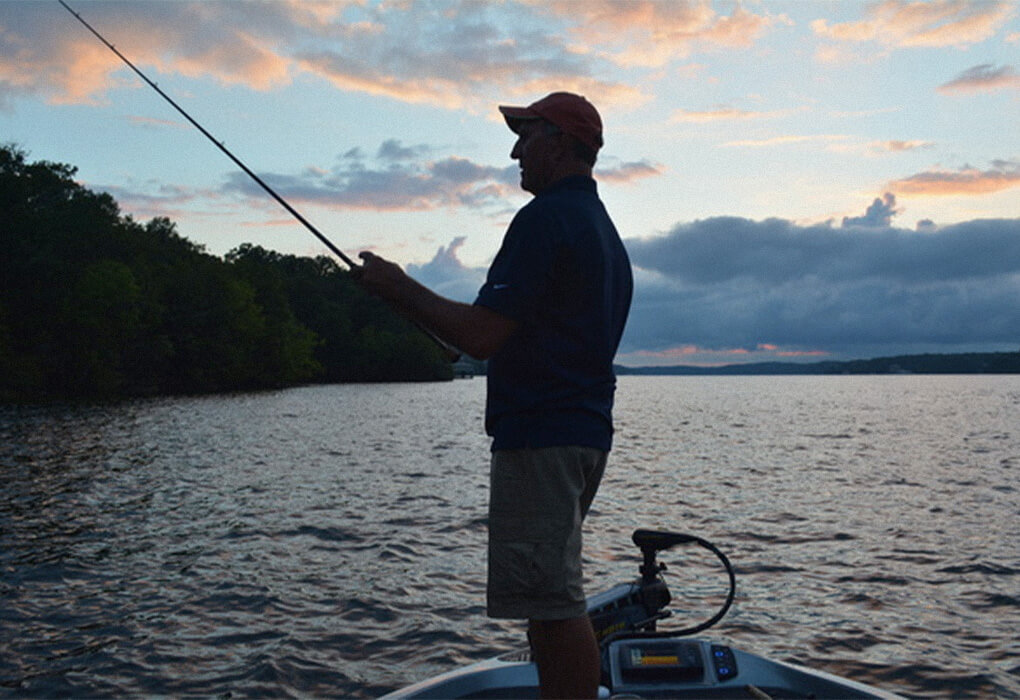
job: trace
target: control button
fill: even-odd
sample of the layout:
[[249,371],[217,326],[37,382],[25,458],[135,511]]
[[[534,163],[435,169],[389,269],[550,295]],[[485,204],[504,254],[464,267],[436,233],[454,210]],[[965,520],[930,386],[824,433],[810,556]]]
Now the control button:
[[738,671],[735,657],[731,649],[726,646],[713,644],[711,647],[711,654],[716,675],[717,680],[722,681],[728,680],[736,677]]

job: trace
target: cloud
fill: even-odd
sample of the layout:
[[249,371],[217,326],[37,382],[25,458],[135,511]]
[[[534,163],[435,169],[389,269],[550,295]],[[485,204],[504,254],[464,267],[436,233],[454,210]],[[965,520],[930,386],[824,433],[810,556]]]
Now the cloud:
[[818,361],[828,358],[831,353],[820,350],[810,350],[792,349],[769,343],[762,343],[753,348],[719,348],[684,345],[657,350],[639,350],[618,355],[617,363],[629,366],[642,366],[655,365],[659,366],[682,365],[705,367],[758,362],[802,360],[806,359]]
[[[244,84],[261,91],[290,82],[291,61],[276,51],[284,27],[293,26],[290,7],[279,3],[264,3],[257,14],[236,3],[183,3],[91,3],[82,9],[82,16],[140,68],[158,73],[173,71],[191,77],[210,77],[225,84]],[[47,3],[19,3],[5,6],[3,30],[0,35],[0,81],[14,88],[18,94],[44,95],[53,103],[87,103],[99,101],[106,90],[125,84],[141,86],[120,61],[59,5]]]
[[[405,147],[397,140],[387,140],[378,149],[378,163],[367,162],[359,150],[353,149],[340,157],[336,166],[328,170],[310,168],[296,175],[280,173],[259,173],[260,177],[286,200],[336,209],[352,209],[386,211],[422,211],[448,207],[484,208],[505,206],[505,199],[517,192],[518,170],[516,166],[499,168],[477,164],[467,159],[453,156],[432,160],[420,160],[416,157],[431,149],[425,146]],[[257,184],[241,172],[230,172],[224,187],[225,191],[263,198],[264,194]]]
[[[915,232],[890,226],[896,210],[895,196],[888,194],[874,200],[861,217],[846,217],[842,226],[822,225],[802,226],[782,218],[757,221],[733,217],[719,217],[679,224],[663,236],[625,240],[635,271],[635,297],[618,360],[629,365],[696,364],[701,365],[778,360],[848,359],[912,353],[1015,349],[1020,339],[1020,219],[977,220],[941,227],[928,223]],[[429,264],[408,266],[409,275],[447,296],[470,303],[484,279],[485,269],[464,267],[457,254],[465,239],[456,237],[448,246],[440,247]]]
[[1020,90],[1020,73],[1012,66],[1002,66],[996,69],[990,64],[981,64],[968,69],[952,80],[938,87],[938,92],[945,94],[965,94],[981,92],[991,92],[1001,90]]
[[[580,53],[567,36],[584,17],[550,12],[540,3],[365,3],[352,1],[317,3],[288,2],[246,3],[174,2],[152,3],[90,3],[81,8],[83,17],[154,80],[169,72],[267,91],[290,84],[301,74],[328,81],[341,90],[450,109],[487,110],[496,96],[535,94],[564,88],[597,97],[599,105],[640,104],[650,99],[638,87],[597,77],[600,58]],[[97,103],[109,89],[124,85],[141,86],[120,61],[55,3],[6,3],[0,39],[0,83],[5,104],[17,95],[42,95],[54,103]]]
[[743,110],[727,106],[720,106],[709,110],[690,110],[678,109],[673,112],[670,121],[676,123],[705,123],[723,121],[746,120],[754,120],[779,117],[788,115],[791,111],[787,110],[766,112]]
[[844,228],[852,226],[875,227],[889,227],[893,216],[898,213],[895,207],[895,194],[887,193],[881,198],[876,198],[866,211],[863,217],[844,217],[841,224]]
[[[56,102],[84,102],[96,91],[98,86],[107,84],[111,53],[88,34],[77,33],[77,40],[70,41],[56,26],[69,27],[54,21],[55,9],[61,13],[60,21],[74,23],[74,19],[65,13],[59,6],[40,3],[22,3],[15,5],[7,4],[0,28],[0,84],[3,88],[3,100],[6,105],[16,96],[50,95]],[[77,26],[78,32],[85,32],[84,28]]]
[[594,175],[601,181],[618,184],[628,184],[644,178],[661,176],[665,171],[665,167],[660,164],[652,163],[645,161],[621,163],[613,166],[598,165]]
[[141,219],[163,217],[178,220],[197,213],[201,215],[230,215],[236,208],[236,203],[223,201],[223,197],[217,197],[215,193],[185,186],[171,185],[160,182],[150,181],[140,183],[134,182],[124,185],[106,185],[94,186],[97,190],[106,192],[113,196],[121,210]]
[[870,150],[878,152],[889,152],[898,153],[931,148],[935,145],[931,142],[920,140],[890,140],[888,141],[876,141],[869,144]]
[[412,160],[428,153],[429,147],[424,145],[412,146],[404,146],[398,139],[388,139],[381,144],[377,153],[377,157],[382,160],[403,161]]
[[302,70],[325,79],[342,90],[377,95],[405,102],[480,112],[491,109],[493,98],[518,98],[529,101],[552,90],[568,90],[591,96],[600,105],[636,105],[650,100],[639,87],[595,77],[609,71],[597,71],[598,59],[577,50],[566,37],[570,26],[578,17],[549,14],[543,5],[512,2],[504,3],[391,3],[362,8],[372,16],[372,30],[293,53]]
[[535,0],[534,5],[547,7],[550,13],[567,21],[570,33],[584,46],[599,47],[597,53],[618,65],[626,67],[661,67],[673,59],[687,57],[696,50],[715,47],[749,47],[769,27],[782,19],[752,13],[739,5],[728,15],[721,15],[709,2],[660,2],[653,0],[634,0],[627,2],[608,0],[588,0],[582,3],[571,0]]
[[1020,186],[1020,162],[1000,160],[993,162],[991,168],[984,171],[968,166],[956,171],[932,170],[920,173],[889,183],[887,188],[903,195],[951,196],[988,194]]
[[817,134],[813,135],[783,135],[760,139],[745,139],[726,142],[722,145],[729,147],[747,147],[758,148],[780,146],[792,144],[809,143],[819,142],[832,144],[844,142],[850,139],[849,135],[835,134]]
[[994,35],[1015,13],[1016,5],[1008,0],[977,2],[970,0],[936,0],[932,2],[920,2],[916,0],[887,0],[874,4],[864,5],[864,18],[858,21],[830,24],[822,18],[811,23],[811,27],[818,36],[837,41],[854,43],[873,42],[892,48],[911,47],[962,47],[983,41]]
[[875,200],[862,217],[848,217],[840,228],[829,225],[801,226],[781,218],[758,221],[732,217],[719,217],[677,225],[665,236],[625,241],[636,269],[635,301],[622,352],[663,351],[686,347],[716,350],[744,349],[760,360],[763,347],[776,346],[778,351],[821,353],[857,357],[915,351],[948,351],[973,345],[1016,347],[1020,325],[1020,252],[1020,219],[972,221],[940,228],[925,226],[921,232],[890,227],[896,200],[890,195]]
[[162,119],[145,116],[135,115],[128,115],[126,118],[132,125],[150,128],[166,128],[184,130],[190,131],[193,127],[182,121],[175,121],[167,119]]
[[[484,213],[502,215],[521,201],[518,165],[492,167],[455,155],[442,156],[427,144],[408,145],[397,139],[386,139],[369,157],[362,148],[353,148],[337,156],[333,167],[309,166],[292,173],[260,171],[257,175],[285,200],[294,205],[311,205],[329,209],[390,212],[407,211],[430,211],[445,208],[475,210]],[[96,186],[108,191],[138,216],[184,216],[186,207],[208,212],[236,205],[232,198],[238,195],[252,198],[256,205],[276,209],[260,186],[241,170],[230,170],[224,175],[225,181],[218,190],[161,187],[149,183],[121,186]],[[625,185],[664,174],[664,166],[650,161],[621,162],[609,159],[597,165],[596,178],[606,183]]]
[[476,297],[478,291],[484,282],[486,273],[485,269],[465,267],[459,259],[457,253],[467,239],[464,237],[457,237],[446,247],[440,246],[432,260],[422,265],[407,265],[407,273],[412,277],[439,294],[458,301],[469,303]]

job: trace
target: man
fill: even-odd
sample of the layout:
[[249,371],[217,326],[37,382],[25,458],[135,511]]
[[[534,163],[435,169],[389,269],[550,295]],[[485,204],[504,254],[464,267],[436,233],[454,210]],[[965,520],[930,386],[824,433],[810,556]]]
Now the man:
[[493,437],[490,481],[488,616],[527,619],[543,697],[596,697],[601,658],[587,613],[581,574],[581,525],[600,482],[612,440],[612,410],[615,381],[612,364],[626,320],[632,293],[631,265],[615,228],[598,197],[592,171],[602,140],[602,122],[597,110],[583,97],[559,91],[525,107],[499,107],[509,127],[519,136],[510,155],[521,164],[521,186],[535,197],[515,215],[475,302],[469,305],[442,298],[406,276],[399,267],[372,254],[362,253],[361,284],[443,339],[478,359],[488,359],[486,430]]

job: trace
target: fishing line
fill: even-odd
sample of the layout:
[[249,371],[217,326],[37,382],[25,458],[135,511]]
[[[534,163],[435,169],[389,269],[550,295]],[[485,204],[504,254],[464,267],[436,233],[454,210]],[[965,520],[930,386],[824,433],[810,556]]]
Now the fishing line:
[[[217,139],[150,79],[101,34],[63,0],[58,0],[60,4],[165,100],[267,193],[275,199],[281,206],[301,223],[356,274],[361,268],[335,245],[260,177],[226,147],[223,142]],[[441,339],[428,329],[413,321],[411,322],[443,350],[453,362],[460,357],[460,352]]]

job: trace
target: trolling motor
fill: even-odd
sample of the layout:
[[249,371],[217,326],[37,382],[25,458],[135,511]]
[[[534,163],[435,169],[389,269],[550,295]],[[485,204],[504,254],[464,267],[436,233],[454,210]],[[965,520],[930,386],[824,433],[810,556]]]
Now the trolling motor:
[[[707,629],[722,619],[732,604],[735,594],[735,575],[727,557],[711,543],[695,535],[640,529],[633,532],[632,539],[641,552],[640,578],[631,583],[618,585],[589,599],[588,612],[600,647],[601,665],[601,684],[614,692],[637,697],[668,685],[702,681],[710,675],[720,682],[735,677],[738,672],[735,654],[726,646],[679,638]],[[715,615],[701,623],[678,631],[660,632],[656,630],[657,623],[673,614],[666,608],[673,599],[662,575],[667,566],[657,560],[658,553],[677,545],[696,544],[712,552],[724,564],[729,580],[729,589],[724,603]]]
[[668,568],[657,560],[658,553],[678,545],[696,544],[712,552],[724,564],[729,580],[729,588],[725,602],[716,614],[700,624],[677,631],[669,631],[668,636],[687,636],[707,629],[722,619],[732,604],[736,590],[735,574],[727,557],[710,542],[694,535],[663,531],[640,529],[633,533],[632,540],[642,553],[642,563],[639,568],[640,579],[628,584],[621,584],[589,598],[588,613],[600,645],[604,647],[611,641],[624,636],[658,636],[656,629],[657,622],[673,615],[666,608],[673,599],[661,574]]

